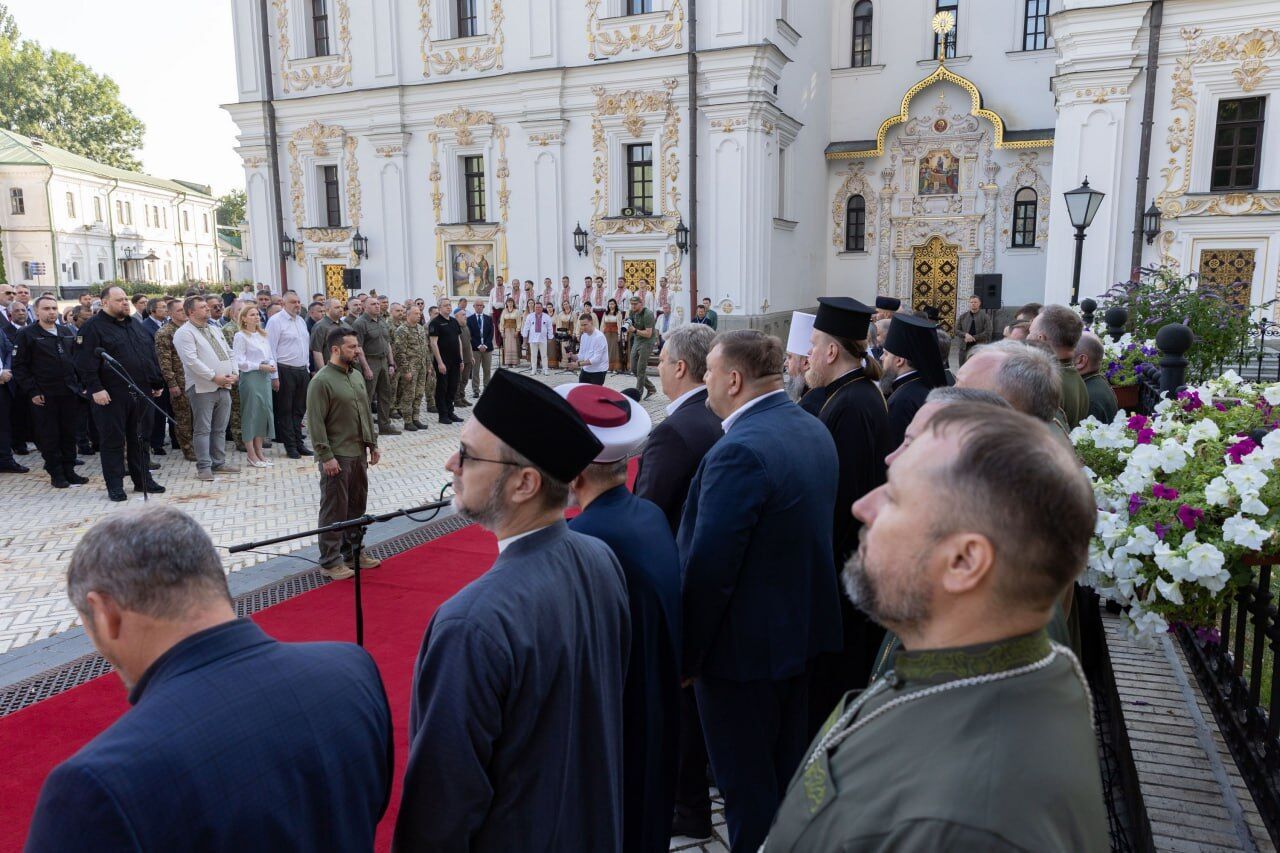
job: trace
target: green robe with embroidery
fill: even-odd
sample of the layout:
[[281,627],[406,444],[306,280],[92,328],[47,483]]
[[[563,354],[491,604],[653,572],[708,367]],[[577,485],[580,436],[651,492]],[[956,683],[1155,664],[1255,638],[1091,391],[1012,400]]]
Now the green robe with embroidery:
[[[889,708],[805,767],[820,740],[858,695],[850,692],[809,748],[790,784],[763,850],[769,851],[1062,851],[1107,853],[1110,843],[1088,697],[1070,658],[1061,651],[1047,666],[1001,680],[957,687]],[[1052,647],[1044,630],[1007,641],[959,649],[896,653],[893,672],[867,689],[876,691],[849,724],[854,725],[900,697],[965,678],[1010,671],[1045,659]]]

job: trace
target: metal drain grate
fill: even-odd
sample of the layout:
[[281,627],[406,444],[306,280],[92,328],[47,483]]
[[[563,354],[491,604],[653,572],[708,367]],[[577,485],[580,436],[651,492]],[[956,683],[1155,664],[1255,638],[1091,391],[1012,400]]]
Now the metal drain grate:
[[[0,690],[0,718],[76,687],[111,671],[110,663],[94,652]],[[237,615],[242,617],[250,615],[331,582],[315,567],[299,574],[238,597],[234,602]],[[469,526],[470,522],[456,516],[431,522],[369,548],[367,553],[379,559],[386,559]]]

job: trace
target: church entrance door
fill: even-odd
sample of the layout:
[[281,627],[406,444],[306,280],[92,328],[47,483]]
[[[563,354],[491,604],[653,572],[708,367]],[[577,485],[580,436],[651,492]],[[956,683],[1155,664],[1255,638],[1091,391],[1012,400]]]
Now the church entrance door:
[[345,302],[348,295],[343,279],[343,274],[346,268],[345,264],[326,264],[323,268],[324,273],[325,291],[328,297]]
[[657,275],[657,259],[623,259],[622,264],[622,276],[626,287],[633,293],[639,290],[641,280],[648,282],[651,291],[657,287],[656,279]]
[[956,312],[957,277],[959,272],[959,246],[945,242],[942,237],[934,235],[925,244],[913,248],[913,293],[912,308],[920,311],[932,305],[940,314],[940,326],[949,331],[953,328]]

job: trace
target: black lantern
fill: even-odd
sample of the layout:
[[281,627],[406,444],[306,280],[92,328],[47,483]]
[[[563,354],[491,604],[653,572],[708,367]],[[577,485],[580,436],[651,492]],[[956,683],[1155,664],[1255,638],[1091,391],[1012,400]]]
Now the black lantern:
[[282,258],[286,260],[292,259],[296,253],[297,242],[291,237],[287,235],[282,235],[280,243],[280,249]]
[[681,253],[687,253],[689,246],[689,239],[690,231],[681,218],[676,228],[675,233],[676,244]]
[[587,255],[587,241],[588,235],[579,222],[573,233],[574,243],[575,249],[581,257]]
[[1076,246],[1071,305],[1078,305],[1082,255],[1085,231],[1091,224],[1106,194],[1091,188],[1086,177],[1081,186],[1074,190],[1064,193],[1070,221],[1076,229]]
[[1143,215],[1143,229],[1147,244],[1152,244],[1161,231],[1161,213],[1154,201]]
[[364,258],[368,258],[368,239],[360,234],[358,229],[352,239],[352,247],[353,251],[357,257]]

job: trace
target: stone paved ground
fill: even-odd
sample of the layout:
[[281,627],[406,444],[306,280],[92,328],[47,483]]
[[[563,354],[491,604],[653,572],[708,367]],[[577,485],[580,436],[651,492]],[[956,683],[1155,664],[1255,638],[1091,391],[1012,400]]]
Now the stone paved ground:
[[[77,619],[64,594],[64,569],[77,542],[89,527],[109,512],[139,504],[143,497],[130,492],[130,502],[117,504],[108,502],[96,456],[77,469],[92,481],[86,486],[54,491],[43,471],[38,453],[18,458],[33,471],[25,475],[1,474],[9,526],[0,534],[0,654],[63,631],[74,624]],[[274,469],[247,468],[243,454],[232,452],[229,459],[243,467],[241,474],[220,476],[210,484],[194,480],[195,465],[184,461],[179,453],[156,458],[164,465],[154,476],[169,491],[150,499],[172,504],[197,517],[219,547],[265,538],[315,526],[318,506],[318,476],[313,462],[287,459],[280,444],[269,450]],[[430,415],[428,431],[386,437],[381,443],[382,462],[371,470],[368,512],[381,513],[431,502],[450,478],[442,466],[457,448],[461,425],[443,426]],[[271,546],[265,554],[228,555],[224,563],[230,572],[313,543],[310,539],[291,545]],[[668,400],[659,393],[644,403],[656,420],[664,417]],[[537,378],[553,386],[576,379],[567,372]],[[608,385],[621,389],[634,384],[633,377],[609,376]],[[460,416],[468,417],[471,409],[459,409]]]

